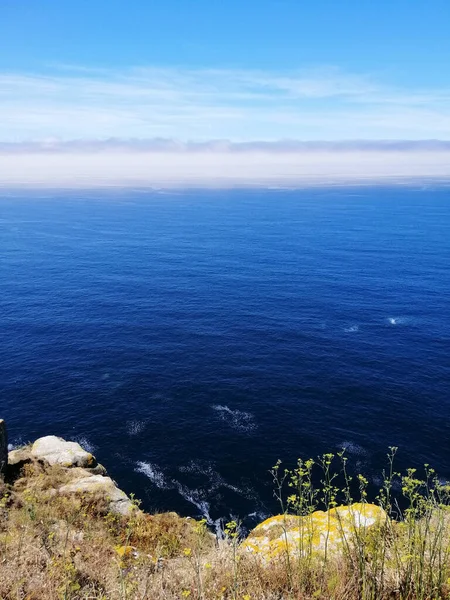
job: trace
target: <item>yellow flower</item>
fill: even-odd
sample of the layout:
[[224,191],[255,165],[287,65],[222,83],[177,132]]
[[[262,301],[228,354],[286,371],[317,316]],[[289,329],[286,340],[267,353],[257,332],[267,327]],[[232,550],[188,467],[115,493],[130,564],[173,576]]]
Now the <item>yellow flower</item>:
[[206,563],[205,566],[206,569],[211,569],[212,567],[213,566],[209,563]]
[[131,555],[133,551],[133,547],[131,546],[116,546],[115,549],[116,552],[120,558],[124,558],[129,556]]
[[189,590],[183,590],[182,592],[182,596],[185,598],[189,597],[191,593]]
[[189,557],[190,555],[191,557],[192,552],[191,548],[185,548],[183,551],[184,555]]
[[248,594],[243,595],[243,600],[251,600],[251,596]]

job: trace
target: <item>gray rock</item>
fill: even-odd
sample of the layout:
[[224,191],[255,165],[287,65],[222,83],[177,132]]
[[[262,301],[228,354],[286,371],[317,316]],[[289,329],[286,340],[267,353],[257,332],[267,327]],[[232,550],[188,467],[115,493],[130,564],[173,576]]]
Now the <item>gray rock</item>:
[[109,507],[112,512],[126,516],[129,516],[136,508],[126,494],[116,486],[111,478],[100,475],[87,475],[79,478],[59,488],[58,492],[62,494],[83,493],[87,493],[98,494],[104,497],[109,503]]
[[61,519],[55,522],[51,527],[52,532],[56,538],[58,542],[67,545],[68,541],[76,545],[80,545],[83,543],[85,536],[85,532],[82,530],[73,529],[66,520]]
[[26,464],[32,461],[31,451],[30,447],[13,450],[8,453],[8,462],[9,466],[16,467],[21,467]]
[[35,458],[46,461],[51,465],[59,465],[65,467],[83,467],[94,468],[97,464],[95,458],[91,453],[87,452],[76,442],[68,442],[56,436],[48,436],[37,439],[34,443],[31,450],[31,455]]
[[105,467],[99,463],[95,467],[89,468],[86,467],[84,470],[93,475],[102,475],[106,476],[107,475],[107,471]]
[[0,479],[4,479],[3,478],[5,474],[8,461],[8,441],[7,434],[6,425],[3,419],[0,419]]

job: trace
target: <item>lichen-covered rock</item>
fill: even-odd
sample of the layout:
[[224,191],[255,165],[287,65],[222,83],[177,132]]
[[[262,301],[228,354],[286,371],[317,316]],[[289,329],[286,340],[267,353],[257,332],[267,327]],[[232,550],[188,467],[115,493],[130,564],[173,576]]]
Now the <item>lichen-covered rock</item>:
[[[64,468],[66,483],[53,491],[53,493],[68,494],[95,494],[105,499],[108,503],[111,511],[125,516],[130,515],[137,508],[124,492],[118,488],[112,479],[106,475],[106,469],[96,461],[92,454],[86,451],[77,442],[69,442],[55,436],[47,436],[37,440],[31,448],[30,454],[32,458],[46,462],[52,466],[57,465]],[[13,455],[13,460],[20,458]]]
[[27,463],[31,462],[32,458],[31,453],[31,447],[26,447],[24,448],[20,448],[15,450],[11,450],[8,454],[8,465],[14,467],[22,466]]
[[55,436],[48,436],[37,439],[34,443],[31,450],[31,455],[35,458],[46,461],[51,465],[57,464],[66,467],[84,467],[93,468],[97,464],[94,456],[90,453],[86,451],[76,442],[69,442]]
[[8,453],[7,478],[10,480],[14,480],[18,478],[22,472],[22,469],[28,464],[32,463],[33,459],[31,455],[31,446],[25,446],[27,447],[12,450]]
[[79,477],[67,484],[59,488],[58,492],[62,494],[85,493],[98,494],[104,497],[109,502],[109,508],[112,512],[126,516],[130,515],[136,508],[135,506],[124,492],[118,488],[110,477],[106,477],[102,475],[93,475],[84,470],[79,470]]
[[324,557],[325,551],[329,554],[334,554],[353,544],[356,535],[362,535],[371,527],[376,524],[386,522],[387,516],[384,510],[377,505],[362,503],[356,503],[349,506],[340,506],[326,511],[315,511],[311,515],[300,517],[289,515],[281,515],[269,518],[257,526],[250,534],[243,544],[242,549],[246,550],[267,561],[282,557],[289,553],[290,557],[309,556]]
[[3,419],[0,419],[0,479],[3,479],[6,469],[8,462],[8,443],[6,425]]
[[84,469],[89,473],[92,475],[107,475],[107,471],[105,467],[99,463],[95,465],[97,466],[91,467],[85,467]]

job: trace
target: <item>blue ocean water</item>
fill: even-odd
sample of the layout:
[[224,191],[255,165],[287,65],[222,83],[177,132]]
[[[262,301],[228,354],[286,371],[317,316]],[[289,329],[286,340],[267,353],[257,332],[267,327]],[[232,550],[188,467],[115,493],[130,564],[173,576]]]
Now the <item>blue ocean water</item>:
[[1,327],[0,362],[0,416],[7,420],[12,443],[21,443],[49,433],[77,440],[92,449],[125,491],[134,492],[148,510],[174,510],[189,516],[257,518],[275,509],[269,470],[278,457],[291,464],[295,459],[346,447],[354,466],[376,483],[388,446],[399,446],[399,467],[432,463],[443,478],[450,476],[450,188],[373,188],[282,191],[95,192],[3,194],[0,200],[0,305]]

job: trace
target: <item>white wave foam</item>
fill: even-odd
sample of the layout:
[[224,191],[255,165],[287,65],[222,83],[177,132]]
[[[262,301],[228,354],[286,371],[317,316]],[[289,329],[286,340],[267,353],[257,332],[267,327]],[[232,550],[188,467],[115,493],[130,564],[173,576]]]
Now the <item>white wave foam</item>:
[[157,466],[153,464],[148,462],[138,461],[137,466],[135,470],[140,473],[142,473],[148,477],[158,488],[163,489],[169,489],[173,486],[166,479],[163,473],[159,470]]
[[248,498],[249,490],[245,490],[226,482],[223,478],[214,468],[214,463],[207,461],[191,461],[187,465],[183,465],[177,468],[181,473],[189,473],[204,476],[208,479],[208,486],[207,493],[210,494],[222,487]]
[[177,490],[180,495],[188,502],[194,505],[199,510],[201,515],[207,520],[208,524],[212,525],[214,524],[209,512],[210,505],[204,498],[204,492],[201,490],[192,490],[182,484],[174,479],[166,478],[160,469],[155,465],[151,463],[142,461],[138,461],[137,464],[136,471],[145,475],[160,489],[168,490],[173,489]]
[[133,420],[127,422],[127,431],[130,436],[134,436],[138,435],[145,429],[146,421],[142,420]]
[[402,317],[389,317],[387,320],[389,324],[393,326],[405,324],[407,321],[407,319]]
[[213,471],[213,463],[209,461],[196,460],[192,460],[186,465],[182,465],[178,467],[178,470],[183,473],[199,474],[201,475],[210,476]]
[[208,524],[211,525],[214,523],[210,515],[210,505],[203,496],[205,494],[200,490],[196,489],[192,490],[178,482],[174,480],[175,487],[180,495],[188,502],[192,504],[199,510],[201,515],[205,518]]
[[225,405],[213,405],[212,409],[218,413],[220,419],[224,421],[234,429],[243,432],[249,432],[255,430],[257,427],[252,414],[248,412],[237,410],[233,410]]
[[343,441],[339,446],[348,454],[356,456],[365,456],[367,455],[367,451],[360,445],[351,441]]
[[248,514],[247,517],[255,520],[260,523],[264,521],[268,518],[270,517],[270,513],[262,511],[255,511],[253,512]]
[[10,452],[19,448],[24,445],[23,439],[19,437],[19,438],[14,439],[12,442],[8,443],[8,452]]
[[83,449],[90,453],[94,453],[97,448],[87,437],[83,436],[77,436],[79,437],[75,437],[73,441],[77,442]]
[[344,329],[345,332],[358,332],[359,330],[359,325],[355,325],[357,324],[353,325],[352,325]]
[[160,489],[168,490],[172,489],[177,491],[185,500],[197,508],[202,516],[210,526],[214,527],[219,536],[222,530],[222,524],[221,519],[213,520],[210,514],[210,504],[206,499],[220,488],[225,488],[250,499],[254,499],[255,495],[254,490],[247,489],[243,490],[233,485],[226,482],[218,472],[214,470],[213,464],[208,461],[191,461],[188,465],[180,466],[178,470],[183,473],[193,473],[202,475],[206,477],[207,481],[204,487],[192,489],[173,478],[166,477],[158,466],[149,462],[138,461],[135,471],[145,475]]

